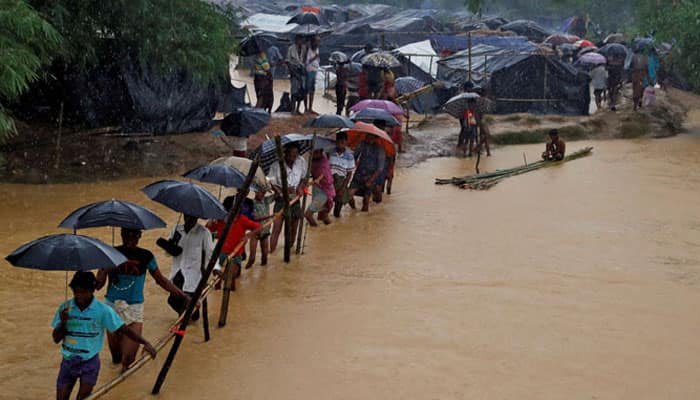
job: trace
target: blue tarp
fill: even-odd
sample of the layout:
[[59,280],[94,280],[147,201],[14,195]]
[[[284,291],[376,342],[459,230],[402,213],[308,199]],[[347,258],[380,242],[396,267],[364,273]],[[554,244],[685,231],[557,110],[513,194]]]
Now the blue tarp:
[[[472,36],[472,46],[481,45],[486,45],[496,47],[500,49],[506,49],[523,52],[529,52],[535,50],[535,45],[528,41],[527,37],[519,36]],[[469,40],[467,36],[430,35],[430,39],[434,49],[439,53],[445,50],[456,52],[468,49],[469,45]]]

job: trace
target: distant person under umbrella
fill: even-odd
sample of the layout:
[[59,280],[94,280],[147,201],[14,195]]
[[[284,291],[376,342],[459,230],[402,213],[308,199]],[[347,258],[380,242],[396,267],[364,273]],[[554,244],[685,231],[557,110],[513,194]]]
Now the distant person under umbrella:
[[646,50],[638,50],[633,55],[631,63],[631,70],[632,68],[631,78],[633,90],[633,96],[634,110],[636,110],[642,106],[642,101],[644,89],[644,85],[648,72],[649,58],[645,51]]
[[[170,278],[174,285],[181,289],[189,296],[193,295],[202,277],[202,264],[206,265],[211,257],[214,247],[211,234],[205,227],[198,223],[198,217],[184,215],[184,224],[177,225],[171,233],[169,241],[175,245],[176,251],[169,254],[174,258]],[[185,311],[187,304],[182,298],[171,295],[168,299],[168,304],[179,314]],[[194,322],[199,319],[199,310],[191,317]]]
[[[461,128],[458,140],[457,149],[462,152],[462,155],[471,156],[475,146],[478,132],[479,120],[479,116],[476,107],[476,99],[471,99],[467,102],[467,106],[465,109],[461,118],[459,119]],[[465,91],[467,89],[465,84]]]
[[347,91],[348,93],[348,83],[349,71],[347,63],[337,63],[335,66],[336,82],[335,86],[336,100],[336,114],[341,115],[345,106]]
[[[300,196],[303,195],[306,185],[305,181],[307,169],[307,164],[305,160],[299,156],[299,144],[294,141],[285,145],[284,152],[284,165],[286,169],[287,181],[287,185],[290,196],[290,200],[296,195]],[[281,211],[285,206],[282,191],[282,183],[279,162],[274,162],[271,167],[268,176],[271,184],[276,193],[274,208],[275,213]],[[290,206],[291,234],[290,243],[294,243],[299,222],[303,216],[303,212],[298,201]],[[270,252],[275,251],[284,224],[284,220],[281,215],[274,223],[270,243]]]
[[300,104],[305,101],[306,95],[305,84],[306,72],[305,74],[306,52],[306,48],[302,36],[298,35],[294,38],[294,43],[290,46],[287,53],[286,62],[289,70],[291,91],[292,107],[292,114],[300,114]]
[[63,342],[61,346],[62,360],[57,381],[56,399],[61,400],[68,400],[76,383],[80,380],[77,398],[84,399],[90,395],[98,379],[100,368],[99,353],[103,345],[104,331],[125,336],[138,345],[143,344],[145,351],[155,358],[157,352],[155,348],[137,332],[124,323],[114,310],[94,297],[94,292],[97,286],[97,280],[92,272],[86,271],[76,272],[69,285],[73,292],[74,297],[59,306],[52,321],[52,338],[55,343]]
[[266,52],[261,52],[254,58],[254,85],[257,99],[256,106],[258,108],[262,108],[270,113],[272,109],[274,99],[273,88],[273,79],[270,62],[269,61]]
[[320,39],[318,36],[314,36],[310,41],[306,55],[306,61],[305,65],[306,73],[306,79],[305,83],[306,93],[306,103],[307,105],[306,112],[315,113],[313,107],[315,91],[316,79],[320,66]]
[[593,89],[596,105],[599,110],[602,104],[603,99],[603,95],[607,87],[607,83],[609,75],[605,64],[598,65],[590,71],[591,81],[591,86]]
[[[141,230],[121,228],[122,246],[115,247],[129,260],[113,269],[100,269],[97,276],[97,289],[101,289],[109,277],[109,282],[105,299],[105,303],[111,306],[128,327],[138,334],[142,333],[144,318],[144,288],[146,272],[148,271],[158,285],[175,297],[188,301],[187,295],[164,276],[160,272],[154,255],[149,251],[138,246],[141,235]],[[122,370],[126,370],[134,361],[138,352],[139,343],[122,334],[109,332],[108,340],[113,363],[122,363]]]

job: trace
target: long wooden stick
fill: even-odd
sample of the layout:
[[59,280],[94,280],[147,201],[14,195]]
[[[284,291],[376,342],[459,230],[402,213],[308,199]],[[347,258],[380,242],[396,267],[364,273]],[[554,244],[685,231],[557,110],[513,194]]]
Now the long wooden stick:
[[[301,254],[302,250],[303,233],[304,231],[305,219],[306,218],[302,217],[299,224],[297,235],[296,254]],[[309,179],[311,175],[311,165],[313,161],[313,151],[316,139],[316,134],[314,133],[312,137],[311,151],[311,155],[310,155],[304,182],[304,184],[308,184]],[[301,208],[303,214],[306,211],[307,203],[307,194],[305,190],[302,200]]]
[[[227,318],[229,305],[230,293],[232,289],[235,290],[235,286],[234,267],[233,257],[227,260],[225,267],[224,278],[224,286],[222,294],[222,299],[220,311],[220,315],[218,325],[220,328],[226,325]],[[237,250],[232,253],[232,254],[236,254]]]
[[[205,297],[202,301],[202,317],[204,334],[204,338],[205,342],[209,341],[210,339],[209,319],[208,316],[208,302]],[[204,249],[202,249],[201,256],[201,265],[200,267],[203,273],[204,272],[206,255]]]
[[284,206],[284,211],[283,215],[284,221],[284,262],[289,264],[291,257],[291,218],[289,196],[287,174],[282,145],[280,136],[275,136],[275,141],[276,149],[280,170],[280,176]]
[[[177,332],[173,345],[159,374],[152,390],[152,394],[158,394],[165,380],[179,348],[183,340],[186,329],[198,301],[207,285],[207,282],[216,264],[225,240],[218,240],[210,258],[207,267],[204,272],[192,297],[192,301],[189,302],[185,311],[184,317]],[[222,237],[226,238],[233,222],[240,212],[243,200],[247,195],[256,173],[260,161],[259,156],[253,161],[244,185],[239,192],[241,195],[237,197],[234,205],[227,215],[225,226],[222,233]]]

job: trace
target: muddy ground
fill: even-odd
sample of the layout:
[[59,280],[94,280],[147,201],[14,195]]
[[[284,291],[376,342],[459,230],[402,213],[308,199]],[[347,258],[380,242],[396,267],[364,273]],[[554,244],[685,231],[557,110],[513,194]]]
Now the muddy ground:
[[[2,151],[4,158],[0,173],[0,181],[23,183],[58,183],[118,179],[141,176],[162,176],[182,173],[189,169],[231,153],[230,147],[223,138],[204,132],[174,135],[123,134],[106,130],[88,131],[65,130],[58,146],[56,130],[51,127],[20,123],[20,134],[4,145]],[[631,109],[628,90],[617,112],[599,111],[590,116],[573,117],[518,114],[488,117],[494,147],[511,144],[545,142],[548,129],[558,128],[565,140],[601,139],[671,136],[683,131],[683,122],[691,105],[700,103],[698,96],[672,89],[667,93],[659,91],[657,106],[636,112]],[[406,151],[399,156],[398,165],[406,168],[431,157],[452,156],[459,128],[458,121],[442,113],[434,117],[414,116],[406,140]],[[311,133],[302,126],[313,115],[293,116],[286,114],[274,114],[270,124],[262,131],[249,139],[249,148],[254,148],[267,138],[280,133]]]

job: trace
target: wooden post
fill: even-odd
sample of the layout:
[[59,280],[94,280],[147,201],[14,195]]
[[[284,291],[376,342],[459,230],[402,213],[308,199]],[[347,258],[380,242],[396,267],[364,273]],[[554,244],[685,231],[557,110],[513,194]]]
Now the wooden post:
[[[208,312],[208,303],[206,297],[202,302],[202,317],[204,333],[204,338],[205,342],[210,341],[210,334]],[[205,262],[206,256],[204,248],[201,253],[201,265],[200,267],[203,274],[205,270]]]
[[471,32],[468,32],[468,63],[469,67],[468,74],[468,80],[472,82],[472,37]]
[[291,256],[291,222],[290,203],[288,185],[286,167],[282,145],[280,136],[276,136],[275,139],[276,150],[280,169],[280,178],[283,192],[284,210],[283,214],[284,222],[284,234],[285,238],[284,245],[284,262],[289,264]]
[[220,312],[220,316],[218,324],[218,327],[224,327],[226,323],[228,311],[228,306],[230,298],[230,292],[235,289],[234,262],[229,262],[225,267],[224,276],[224,286],[222,294],[222,300]]
[[61,102],[60,107],[57,136],[56,141],[56,156],[54,165],[54,169],[59,169],[61,164],[61,145],[62,133],[64,114],[64,102]]
[[[304,228],[305,219],[303,216],[299,224],[298,231],[297,233],[296,254],[301,254],[302,250],[302,244]],[[316,134],[314,133],[312,137],[311,150],[311,155],[309,156],[309,160],[305,177],[303,182],[307,186],[311,173],[311,166],[313,155],[313,151],[316,139]],[[307,204],[307,194],[305,190],[304,196],[303,194],[301,209],[303,214],[305,212]]]
[[[185,332],[198,301],[207,285],[207,282],[216,264],[225,240],[218,240],[215,246],[206,268],[190,301],[187,306],[182,320],[177,331],[172,347],[159,374],[152,390],[152,394],[158,394],[165,380],[179,348],[184,338]],[[234,205],[227,215],[224,228],[221,237],[226,238],[233,222],[240,212],[243,199],[247,196],[251,184],[255,176],[260,161],[259,156],[253,161],[243,186],[240,190],[241,196],[237,196]]]

